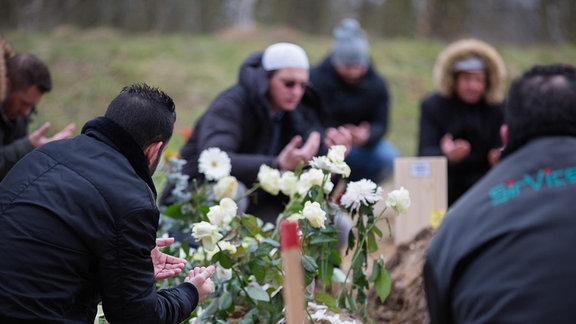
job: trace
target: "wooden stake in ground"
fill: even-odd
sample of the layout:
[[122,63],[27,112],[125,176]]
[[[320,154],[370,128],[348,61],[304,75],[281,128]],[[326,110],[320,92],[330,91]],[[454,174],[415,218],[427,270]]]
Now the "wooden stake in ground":
[[290,221],[282,221],[280,225],[280,241],[284,273],[283,292],[286,314],[286,324],[302,324],[305,319],[305,308],[304,285],[300,245],[298,234],[298,223]]

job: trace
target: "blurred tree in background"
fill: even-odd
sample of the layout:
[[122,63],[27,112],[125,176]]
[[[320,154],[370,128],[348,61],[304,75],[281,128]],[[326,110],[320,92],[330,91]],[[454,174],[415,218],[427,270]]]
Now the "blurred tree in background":
[[151,0],[96,0],[92,1],[66,0],[0,0],[0,30],[14,30],[45,31],[64,25],[86,28],[106,26],[132,32],[144,32],[205,34],[231,28],[249,29],[258,26],[285,26],[305,33],[327,35],[337,21],[345,17],[357,17],[370,35],[383,37],[438,39],[448,41],[462,37],[477,37],[493,43],[527,44],[536,43],[576,43],[576,1],[568,0],[357,0]]

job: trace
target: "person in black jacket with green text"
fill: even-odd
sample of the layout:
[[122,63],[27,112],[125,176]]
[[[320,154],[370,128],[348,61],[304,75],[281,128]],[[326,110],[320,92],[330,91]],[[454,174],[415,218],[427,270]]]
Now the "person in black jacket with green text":
[[[0,248],[0,323],[26,321],[40,323],[90,323],[94,321],[98,304],[101,300],[106,320],[111,323],[179,323],[188,317],[198,303],[211,293],[213,287],[209,278],[214,271],[213,267],[192,269],[178,287],[157,291],[155,280],[176,275],[184,268],[186,261],[160,253],[155,247],[159,216],[156,204],[156,191],[151,177],[171,136],[176,116],[172,99],[159,90],[137,83],[123,89],[111,103],[103,117],[99,117],[85,124],[80,136],[47,144],[33,151],[20,160],[0,183]],[[160,245],[170,244],[165,239]]]
[[576,68],[555,64],[533,67],[512,83],[505,108],[505,124],[502,131],[502,137],[505,147],[500,160],[484,177],[460,198],[446,215],[433,237],[426,254],[424,278],[427,303],[432,324],[471,323],[573,323],[576,318],[574,303],[576,299],[576,208],[574,202],[576,190],[576,85]]

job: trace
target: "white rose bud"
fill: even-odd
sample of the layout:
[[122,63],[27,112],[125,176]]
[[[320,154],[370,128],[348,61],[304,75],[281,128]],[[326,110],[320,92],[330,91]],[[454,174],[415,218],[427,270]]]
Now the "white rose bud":
[[401,188],[393,191],[388,194],[385,202],[386,206],[393,209],[398,213],[402,213],[406,211],[410,207],[411,203],[409,192],[402,187]]
[[238,185],[237,179],[233,176],[226,176],[218,180],[218,181],[213,188],[216,200],[220,200],[224,198],[233,198],[236,196]]
[[280,189],[280,190],[283,194],[287,196],[291,196],[295,194],[297,191],[297,185],[298,179],[294,173],[295,172],[289,171],[287,171],[282,174],[279,185]]
[[323,211],[318,202],[313,202],[307,201],[302,211],[302,215],[308,220],[313,227],[318,228],[324,228],[325,226],[326,214],[324,210]]
[[280,174],[279,170],[275,169],[263,164],[260,167],[257,177],[259,182],[264,190],[269,193],[273,195],[278,195],[280,188]]
[[343,145],[335,145],[331,146],[328,152],[327,157],[334,163],[340,163],[344,162],[345,157],[346,147]]
[[202,244],[206,251],[210,251],[214,250],[216,244],[223,236],[218,232],[218,228],[216,226],[204,221],[194,224],[192,235],[193,237],[202,242]]

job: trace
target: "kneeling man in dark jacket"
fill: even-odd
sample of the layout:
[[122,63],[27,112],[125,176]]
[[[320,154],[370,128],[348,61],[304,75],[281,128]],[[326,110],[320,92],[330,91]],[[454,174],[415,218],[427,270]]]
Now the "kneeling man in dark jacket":
[[74,138],[49,143],[31,152],[15,165],[0,184],[0,266],[0,323],[10,323],[24,321],[70,323],[86,323],[94,321],[98,303],[102,302],[106,320],[111,323],[181,323],[194,309],[212,290],[211,276],[214,267],[193,269],[178,287],[157,291],[155,280],[176,275],[184,268],[186,261],[160,253],[155,246],[159,215],[156,203],[156,191],[151,176],[155,170],[164,148],[171,137],[176,116],[173,100],[161,91],[143,84],[136,84],[123,89],[108,107],[104,117],[99,117],[85,124],[80,135]]

